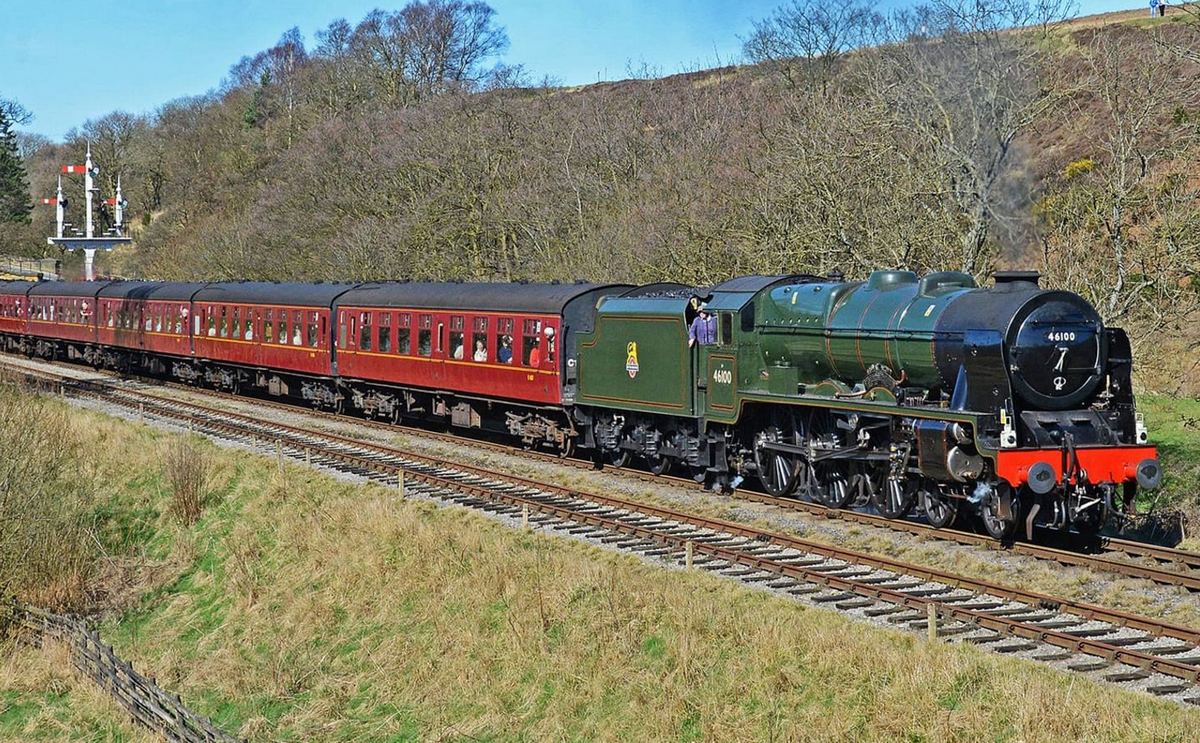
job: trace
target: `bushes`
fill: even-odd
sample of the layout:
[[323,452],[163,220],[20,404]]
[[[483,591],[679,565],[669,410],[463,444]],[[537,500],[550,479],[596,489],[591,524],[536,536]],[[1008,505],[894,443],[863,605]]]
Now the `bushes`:
[[211,498],[212,460],[208,453],[190,437],[175,439],[168,443],[164,460],[164,477],[170,488],[170,510],[183,527],[194,525]]
[[64,411],[9,384],[0,384],[0,563],[0,594],[16,594],[27,602],[59,609],[79,609],[85,597],[85,587],[94,568],[98,548],[91,511],[92,485],[81,469],[83,449]]

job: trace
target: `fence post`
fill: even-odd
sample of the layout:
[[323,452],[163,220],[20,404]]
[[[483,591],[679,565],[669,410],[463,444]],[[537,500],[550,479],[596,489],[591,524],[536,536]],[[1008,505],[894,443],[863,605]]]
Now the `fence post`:
[[686,541],[684,546],[685,562],[685,567],[690,570],[693,567],[694,555],[694,543],[690,540]]
[[312,453],[311,448],[305,447],[305,459],[306,465],[311,466],[312,462]]
[[527,503],[523,503],[521,511],[521,521],[523,530],[529,530],[529,508]]
[[143,422],[145,418],[145,414],[144,403],[139,403],[138,408],[138,418],[139,422]]
[[276,456],[279,469],[282,474],[284,466],[283,453],[282,438],[276,438],[275,441]]
[[405,473],[404,469],[402,468],[397,471],[397,489],[399,496],[403,498],[406,494]]
[[937,638],[937,609],[932,601],[927,604],[927,623],[928,639],[935,642]]

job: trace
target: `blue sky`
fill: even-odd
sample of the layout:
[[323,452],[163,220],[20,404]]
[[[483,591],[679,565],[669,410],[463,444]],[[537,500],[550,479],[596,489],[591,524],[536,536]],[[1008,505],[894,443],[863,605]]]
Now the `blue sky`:
[[[373,8],[398,9],[406,0],[63,0],[56,2],[3,0],[5,22],[0,27],[0,97],[17,99],[37,117],[26,129],[57,139],[86,120],[119,109],[137,113],[151,112],[169,99],[203,93],[215,87],[238,58],[270,47],[288,27],[297,26],[311,45],[316,32],[340,16],[354,24]],[[736,62],[752,21],[768,15],[783,0],[559,0],[489,0],[512,43],[503,61],[523,64],[536,79],[547,74],[569,85],[628,77],[627,69],[647,65],[666,74],[686,69]],[[1138,7],[1145,3],[1119,0],[1082,0],[1086,12]]]

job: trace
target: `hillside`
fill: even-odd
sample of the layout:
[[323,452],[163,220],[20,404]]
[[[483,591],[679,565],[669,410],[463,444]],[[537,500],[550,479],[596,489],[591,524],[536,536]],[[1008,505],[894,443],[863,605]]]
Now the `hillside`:
[[[113,258],[109,273],[160,278],[363,279],[600,279],[710,283],[734,273],[841,270],[854,277],[878,267],[963,268],[982,277],[993,267],[1032,266],[1047,274],[1047,283],[1081,292],[1112,322],[1129,328],[1140,353],[1154,355],[1143,382],[1171,392],[1200,390],[1200,371],[1191,366],[1200,258],[1200,186],[1192,165],[1200,152],[1200,69],[1191,50],[1200,47],[1195,18],[1177,7],[1166,20],[1129,11],[1010,31],[1007,6],[972,3],[965,21],[946,19],[937,6],[918,18],[878,16],[866,6],[847,6],[838,29],[860,49],[834,45],[808,58],[798,28],[818,6],[809,1],[764,21],[741,66],[574,88],[532,83],[511,67],[485,73],[480,63],[460,80],[413,80],[380,56],[392,15],[369,16],[356,26],[333,24],[310,45],[291,31],[273,48],[237,63],[218,92],[168,103],[148,120],[118,112],[87,124],[65,144],[44,147],[29,157],[35,194],[47,189],[57,164],[78,157],[88,136],[111,174],[121,171],[136,222],[137,248]],[[28,236],[21,244],[36,253],[45,248]],[[46,214],[30,233],[47,234]]]

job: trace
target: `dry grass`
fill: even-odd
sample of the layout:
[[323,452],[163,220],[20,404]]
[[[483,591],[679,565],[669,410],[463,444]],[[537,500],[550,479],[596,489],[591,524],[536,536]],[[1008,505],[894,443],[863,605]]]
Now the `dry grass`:
[[50,607],[78,608],[85,602],[85,584],[94,570],[96,553],[93,522],[90,516],[93,489],[91,478],[82,463],[82,441],[64,408],[20,391],[0,378],[0,595],[17,594],[26,600]]
[[164,444],[164,477],[170,489],[172,513],[184,527],[191,526],[198,521],[204,508],[209,504],[211,498],[212,462],[206,449],[198,445],[192,437],[178,437]]
[[878,631],[698,574],[670,573],[615,554],[549,537],[517,534],[472,515],[395,501],[390,493],[293,476],[293,491],[304,496],[304,506],[281,513],[260,500],[245,504],[242,541],[253,541],[265,576],[254,595],[234,587],[218,564],[196,576],[193,589],[171,596],[138,626],[138,644],[126,648],[194,694],[216,691],[231,704],[226,717],[254,737],[326,738],[671,740],[996,739],[1006,740],[1127,739],[1182,740],[1200,716],[1042,669],[985,655],[972,648],[926,644],[907,635]]
[[51,642],[42,648],[10,648],[0,656],[0,741],[87,741],[97,743],[151,743],[155,738],[127,721],[125,717],[100,690],[88,681],[78,679],[71,674],[69,657],[63,646]]

